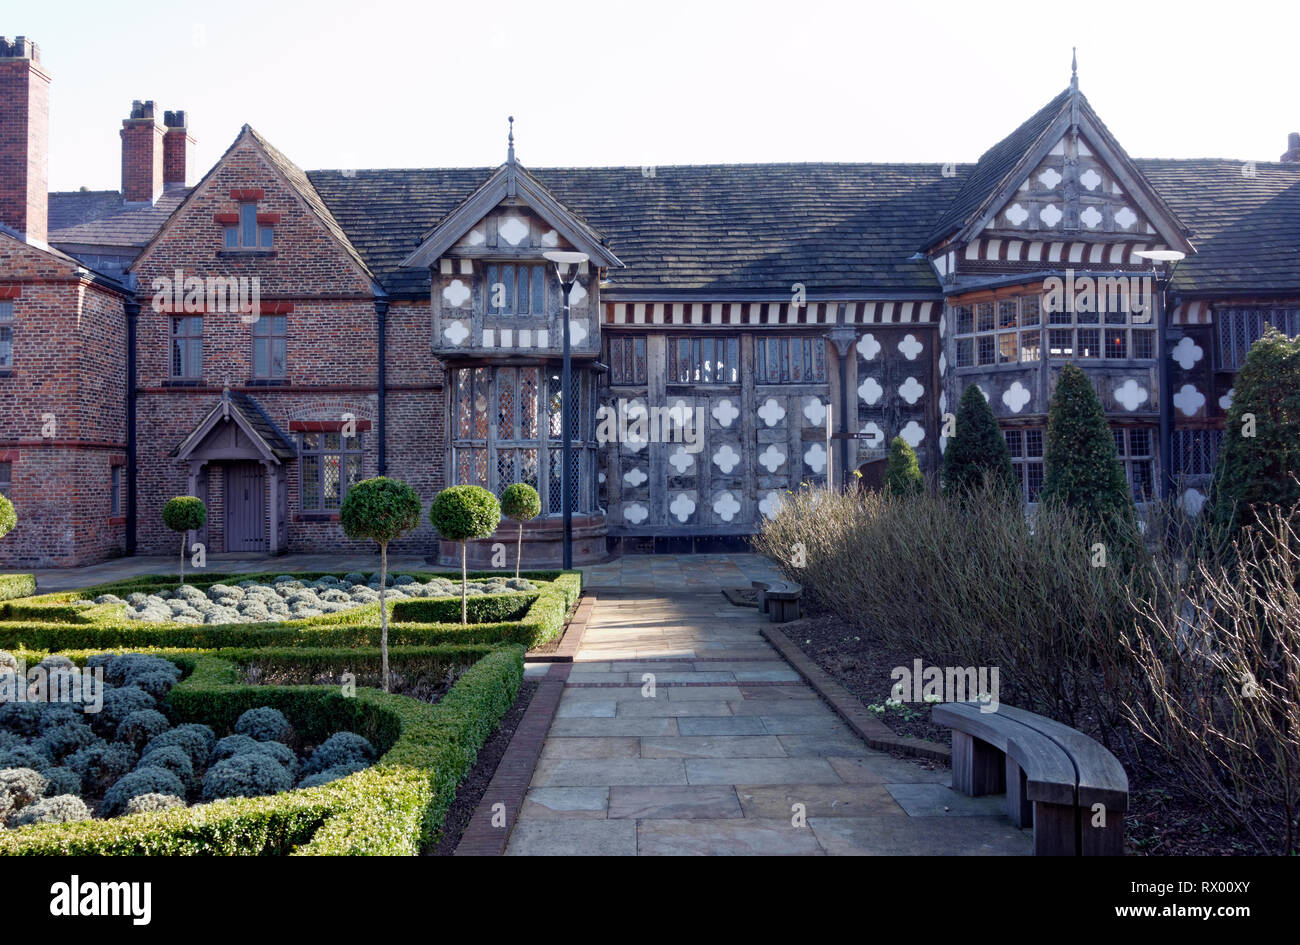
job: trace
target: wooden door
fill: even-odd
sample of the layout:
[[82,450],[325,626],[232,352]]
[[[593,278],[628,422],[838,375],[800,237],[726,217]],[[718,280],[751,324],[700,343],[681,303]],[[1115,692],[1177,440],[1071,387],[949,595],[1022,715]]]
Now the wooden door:
[[239,463],[226,466],[224,497],[224,517],[225,551],[230,552],[265,552],[268,546],[265,523],[266,515],[266,485],[263,465],[254,463]]

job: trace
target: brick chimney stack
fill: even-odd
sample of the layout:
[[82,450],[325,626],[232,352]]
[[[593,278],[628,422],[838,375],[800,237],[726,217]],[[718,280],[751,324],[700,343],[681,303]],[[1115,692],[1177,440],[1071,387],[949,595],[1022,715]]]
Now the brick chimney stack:
[[12,42],[0,36],[0,223],[22,235],[29,242],[45,244],[48,234],[48,144],[50,75],[41,68],[38,45],[19,35]]
[[130,117],[123,120],[121,133],[122,143],[122,191],[124,200],[129,203],[153,203],[163,191],[164,171],[164,129],[155,122],[153,100],[143,102],[136,100],[132,105]]
[[1300,133],[1292,132],[1288,137],[1288,149],[1280,158],[1280,162],[1293,163],[1300,163]]
[[165,189],[183,188],[187,181],[187,159],[189,145],[194,143],[194,139],[188,136],[186,111],[181,110],[165,112],[164,119],[165,132],[164,141],[164,162],[163,179]]

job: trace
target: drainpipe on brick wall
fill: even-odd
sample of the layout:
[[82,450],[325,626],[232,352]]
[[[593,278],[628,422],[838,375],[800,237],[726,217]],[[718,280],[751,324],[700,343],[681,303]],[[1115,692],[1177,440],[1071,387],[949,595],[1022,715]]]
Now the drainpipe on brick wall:
[[126,555],[134,555],[136,548],[137,510],[136,493],[137,470],[136,387],[137,328],[140,305],[133,295],[125,300],[126,327],[127,331],[126,358],[126,425],[127,452]]
[[385,298],[375,298],[375,309],[377,320],[378,364],[378,392],[377,415],[378,445],[378,475],[386,475],[387,470],[386,459],[386,325],[389,300]]

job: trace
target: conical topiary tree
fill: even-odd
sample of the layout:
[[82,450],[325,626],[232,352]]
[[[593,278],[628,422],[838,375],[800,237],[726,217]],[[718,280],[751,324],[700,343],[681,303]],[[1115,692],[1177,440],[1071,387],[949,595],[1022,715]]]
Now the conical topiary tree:
[[959,404],[954,435],[947,443],[943,458],[942,479],[945,494],[955,494],[987,487],[1011,498],[1019,495],[1018,485],[1007,444],[990,405],[977,385],[971,383],[965,390]]
[[386,477],[377,477],[356,482],[348,490],[339,509],[340,524],[349,539],[374,541],[379,544],[381,557],[379,599],[381,626],[381,677],[383,691],[389,691],[390,685],[388,662],[388,616],[386,604],[387,568],[387,544],[419,525],[421,502],[415,490],[403,481]]
[[444,539],[461,543],[462,555],[462,624],[467,624],[467,540],[490,536],[500,523],[501,508],[496,495],[482,487],[470,485],[459,485],[446,488],[435,497],[430,510],[430,522]]
[[206,522],[207,510],[202,500],[193,496],[179,496],[171,499],[165,504],[162,514],[163,523],[170,529],[181,534],[180,585],[184,585],[184,563],[186,555],[186,535],[188,531],[201,529]]
[[1046,435],[1044,480],[1039,501],[1059,503],[1076,511],[1089,526],[1100,531],[1103,540],[1122,541],[1132,538],[1135,526],[1135,507],[1118,454],[1114,438],[1094,387],[1082,369],[1067,363],[1061,370],[1050,405]]
[[1212,513],[1216,523],[1226,529],[1229,539],[1254,522],[1269,504],[1291,509],[1300,499],[1300,421],[1300,338],[1291,339],[1270,326],[1262,338],[1254,343],[1234,381],[1233,399],[1225,423],[1225,430],[1212,489]]
[[518,522],[516,573],[516,579],[519,579],[522,544],[522,529],[523,523],[536,517],[541,511],[540,497],[536,489],[525,483],[514,483],[505,489],[501,497],[501,514]]
[[900,436],[896,436],[891,442],[889,454],[884,474],[884,490],[897,495],[918,495],[925,491],[925,482],[919,466],[919,461],[912,447]]

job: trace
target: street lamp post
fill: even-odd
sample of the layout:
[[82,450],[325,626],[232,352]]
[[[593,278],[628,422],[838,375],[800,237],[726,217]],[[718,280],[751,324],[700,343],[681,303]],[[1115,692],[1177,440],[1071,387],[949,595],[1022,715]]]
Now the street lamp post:
[[579,266],[589,260],[588,255],[580,252],[550,251],[542,255],[554,264],[561,289],[563,350],[562,357],[562,396],[561,400],[562,456],[561,485],[562,489],[563,549],[562,568],[567,570],[572,568],[572,506],[570,490],[572,439],[571,421],[573,404],[571,382],[570,293],[577,279]]
[[1173,491],[1172,446],[1173,405],[1171,388],[1172,380],[1171,359],[1169,350],[1170,334],[1168,330],[1169,313],[1166,303],[1166,297],[1173,270],[1186,254],[1176,250],[1150,250],[1134,254],[1151,262],[1156,281],[1155,302],[1156,312],[1159,364],[1159,457],[1161,469],[1160,484],[1160,497],[1167,500]]

